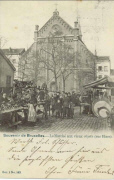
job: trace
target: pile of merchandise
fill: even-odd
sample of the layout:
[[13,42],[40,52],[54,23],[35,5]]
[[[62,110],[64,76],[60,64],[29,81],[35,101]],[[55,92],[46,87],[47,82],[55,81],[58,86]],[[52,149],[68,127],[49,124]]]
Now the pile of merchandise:
[[10,111],[24,107],[26,107],[28,104],[30,100],[31,94],[31,89],[35,88],[34,87],[32,82],[25,82],[15,81],[14,84],[13,89],[7,97],[7,100],[3,100],[0,104],[0,111],[7,111],[5,112],[12,110]]

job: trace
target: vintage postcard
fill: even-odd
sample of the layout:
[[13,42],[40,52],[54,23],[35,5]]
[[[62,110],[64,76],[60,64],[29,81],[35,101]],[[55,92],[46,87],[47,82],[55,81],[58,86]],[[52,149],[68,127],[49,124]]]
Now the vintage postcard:
[[26,178],[81,179],[114,179],[114,32],[114,1],[81,1],[0,1],[0,178]]

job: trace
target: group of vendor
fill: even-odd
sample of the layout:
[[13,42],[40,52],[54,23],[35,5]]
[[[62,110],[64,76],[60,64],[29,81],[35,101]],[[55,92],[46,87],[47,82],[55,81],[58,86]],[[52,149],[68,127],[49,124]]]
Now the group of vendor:
[[71,94],[71,92],[63,92],[65,91],[59,92],[48,92],[47,88],[43,88],[25,87],[27,88],[22,88],[21,91],[15,91],[14,93],[10,93],[7,97],[6,93],[1,93],[0,98],[0,104],[3,109],[3,110],[7,109],[8,104],[13,106],[28,106],[28,104],[32,104],[37,114],[38,110],[38,106],[41,104],[43,104],[44,109],[46,117],[46,119],[48,115],[56,117],[65,118],[73,118],[74,112],[74,106],[79,106],[81,101],[81,94],[79,93],[75,93],[74,90]]
[[46,120],[48,117],[48,115],[58,118],[73,118],[74,114],[74,107],[76,106],[80,106],[82,102],[83,103],[87,103],[91,106],[85,106],[83,109],[83,113],[89,114],[93,112],[92,111],[91,109],[92,103],[93,93],[90,91],[86,92],[84,96],[81,95],[81,93],[76,93],[75,91],[69,92],[63,92],[65,91],[59,92],[49,92],[46,87],[40,88],[39,86],[38,88],[33,86],[25,86],[27,87],[17,88],[18,89],[13,92],[13,90],[7,97],[6,93],[1,93],[0,98],[0,105],[3,110],[5,110],[5,105],[7,110],[7,105],[16,106],[28,106],[29,110],[29,114],[33,115],[32,114],[33,110],[36,115],[39,113],[40,105],[43,105],[44,110],[43,112],[45,115]]

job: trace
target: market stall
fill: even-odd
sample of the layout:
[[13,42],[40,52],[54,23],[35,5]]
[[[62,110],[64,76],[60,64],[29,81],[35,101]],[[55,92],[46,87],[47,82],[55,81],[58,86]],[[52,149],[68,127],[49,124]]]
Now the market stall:
[[42,114],[43,119],[45,117],[47,120],[48,116],[47,111],[50,111],[48,110],[49,102],[49,98],[46,92],[48,92],[44,89],[40,89],[35,86],[31,81],[29,82],[15,81],[13,88],[13,89],[10,94],[7,95],[7,94],[3,92],[1,95],[2,95],[0,98],[0,124],[3,125],[7,125],[10,127],[18,127],[16,126],[22,123],[32,122],[36,122],[37,120],[37,116],[41,114]]
[[25,110],[29,109],[26,107],[11,107],[13,108],[5,109],[7,108],[0,110],[0,119],[1,125],[4,125],[9,127],[13,127],[17,128],[18,125],[22,123],[22,117],[21,119],[22,115],[24,118]]
[[91,100],[92,111],[95,116],[103,118],[107,118],[112,112],[113,107],[113,103],[111,101],[111,89],[114,89],[114,81],[109,77],[107,76],[103,78],[90,83],[84,86],[85,89],[87,90],[91,90],[92,94],[91,92],[92,97]]

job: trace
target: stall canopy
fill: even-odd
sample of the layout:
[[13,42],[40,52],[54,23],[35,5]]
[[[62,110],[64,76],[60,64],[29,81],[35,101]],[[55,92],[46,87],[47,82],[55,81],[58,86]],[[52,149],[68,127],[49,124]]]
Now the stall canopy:
[[108,76],[105,77],[100,79],[92,82],[86,85],[84,85],[84,88],[87,88],[85,89],[90,88],[102,88],[103,90],[103,87],[100,87],[102,85],[106,85],[106,87],[104,87],[106,89],[110,88],[114,88],[114,80],[112,79]]

